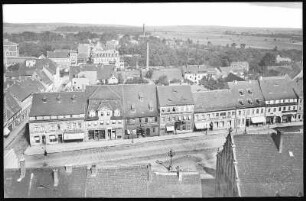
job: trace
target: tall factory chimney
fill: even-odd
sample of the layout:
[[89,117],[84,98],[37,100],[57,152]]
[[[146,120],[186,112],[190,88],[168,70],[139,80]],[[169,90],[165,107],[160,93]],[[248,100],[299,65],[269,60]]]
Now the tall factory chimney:
[[143,24],[143,35],[145,38],[145,24]]
[[146,65],[147,70],[149,67],[149,42],[147,39],[147,52]]

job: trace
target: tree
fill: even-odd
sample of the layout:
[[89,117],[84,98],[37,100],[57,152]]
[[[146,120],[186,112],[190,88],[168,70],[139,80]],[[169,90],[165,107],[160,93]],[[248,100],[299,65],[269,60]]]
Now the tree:
[[236,43],[232,43],[231,46],[232,48],[236,48],[237,44]]
[[182,80],[178,79],[175,78],[171,80],[170,83],[180,83],[181,81]]
[[240,43],[240,48],[243,49],[245,49],[246,45],[247,44],[243,43],[241,45]]
[[151,78],[153,74],[153,69],[149,69],[149,72],[148,70],[145,76],[145,77],[151,79]]
[[134,77],[131,79],[129,79],[124,83],[129,84],[144,84],[148,83],[148,81],[142,78],[138,77]]
[[124,82],[124,81],[123,77],[121,73],[119,73],[118,76],[118,82],[119,84],[123,84]]
[[268,53],[267,52],[261,60],[259,64],[259,65],[263,67],[275,65],[276,61],[276,56],[273,54],[269,52]]
[[158,79],[158,80],[155,81],[155,84],[160,85],[167,85],[165,86],[169,85],[168,79],[166,75],[162,75],[164,76],[160,76]]

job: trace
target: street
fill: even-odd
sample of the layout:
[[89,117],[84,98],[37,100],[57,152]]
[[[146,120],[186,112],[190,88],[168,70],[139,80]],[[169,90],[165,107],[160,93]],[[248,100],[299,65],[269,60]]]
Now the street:
[[26,162],[26,167],[42,167],[45,163],[49,166],[79,165],[85,165],[94,163],[98,163],[104,166],[107,165],[118,165],[133,164],[143,162],[148,162],[155,163],[156,160],[168,160],[167,152],[172,149],[176,152],[176,157],[180,156],[193,155],[205,159],[205,153],[208,149],[211,154],[211,150],[215,150],[219,147],[222,146],[225,141],[226,134],[219,134],[221,135],[201,136],[186,138],[181,138],[177,139],[137,144],[124,145],[113,147],[107,147],[92,149],[77,151],[48,154],[46,157],[42,155],[25,156]]

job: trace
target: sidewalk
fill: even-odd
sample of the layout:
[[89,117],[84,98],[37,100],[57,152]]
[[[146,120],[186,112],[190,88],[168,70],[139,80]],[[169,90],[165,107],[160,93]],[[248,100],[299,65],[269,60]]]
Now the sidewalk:
[[[224,134],[224,138],[228,133],[228,129],[221,130],[208,131],[208,134],[206,135],[206,132],[196,132],[174,135],[156,136],[152,137],[140,138],[134,138],[132,144],[132,139],[116,140],[100,141],[80,142],[66,143],[62,143],[51,145],[46,145],[46,149],[48,154],[53,153],[80,150],[96,148],[116,146],[123,145],[129,145],[141,143],[160,141],[167,140],[182,138],[186,138],[202,136],[207,136],[208,137],[214,135],[219,135]],[[280,125],[272,125],[268,126],[255,127],[251,127],[247,128],[247,133],[252,134],[267,134],[269,129],[276,127],[280,127]],[[29,155],[44,154],[44,150],[45,146],[41,145],[37,146],[28,147],[24,153],[25,155]],[[292,124],[294,123],[286,124],[282,124],[281,127],[288,126],[303,125],[303,122],[293,122],[298,124]],[[244,129],[237,129],[237,134],[244,134]],[[236,134],[236,129],[234,129],[233,133]]]

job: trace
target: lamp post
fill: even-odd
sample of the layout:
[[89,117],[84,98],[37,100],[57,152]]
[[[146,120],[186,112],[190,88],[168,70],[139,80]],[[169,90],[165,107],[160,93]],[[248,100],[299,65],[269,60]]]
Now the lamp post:
[[168,168],[170,172],[171,169],[172,171],[172,159],[175,154],[175,153],[171,148],[169,152],[168,151],[168,155],[170,158],[170,163]]

